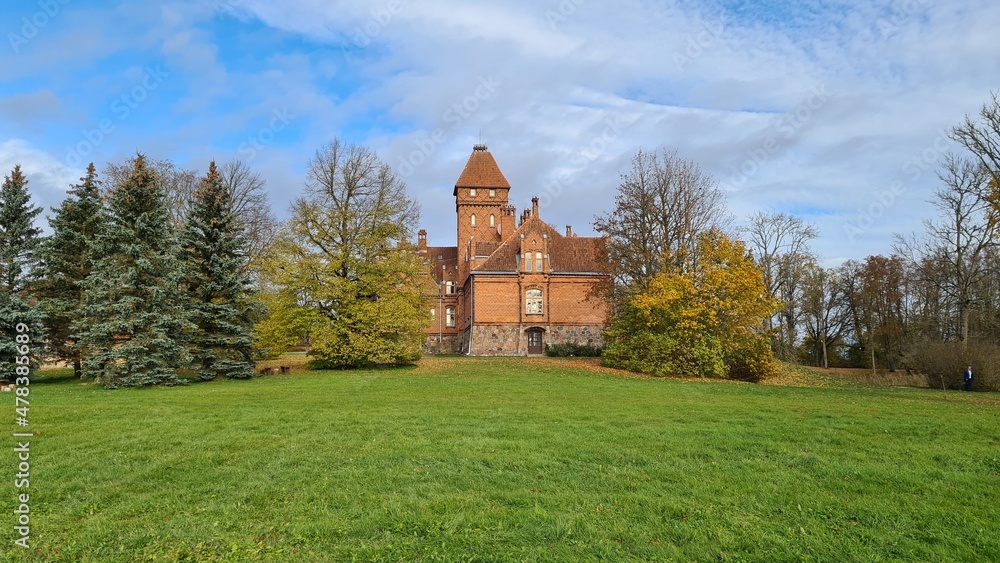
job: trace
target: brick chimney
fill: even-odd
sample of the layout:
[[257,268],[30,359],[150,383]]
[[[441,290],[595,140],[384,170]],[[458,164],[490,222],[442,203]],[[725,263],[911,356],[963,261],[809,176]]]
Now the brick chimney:
[[532,216],[537,218],[539,215],[539,198],[536,196],[532,198]]
[[572,230],[572,226],[570,225],[566,225],[566,237],[568,237],[568,238],[573,236]]

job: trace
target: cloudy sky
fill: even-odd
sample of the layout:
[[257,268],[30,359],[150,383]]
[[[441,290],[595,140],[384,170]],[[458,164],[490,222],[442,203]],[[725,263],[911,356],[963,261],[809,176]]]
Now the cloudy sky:
[[927,200],[939,182],[935,173],[943,151],[958,149],[945,137],[948,129],[979,109],[1000,86],[1000,5],[993,0],[683,1],[510,0],[501,2],[447,0],[350,2],[328,0],[169,0],[158,2],[63,0],[8,0],[0,8],[0,165],[5,173],[20,162],[39,204],[56,206],[90,160],[102,168],[138,151],[204,172],[210,160],[243,159],[265,177],[276,215],[286,217],[289,203],[301,193],[305,164],[318,147],[335,137],[371,146],[406,179],[411,194],[422,202],[422,222],[433,245],[455,245],[452,188],[474,144],[483,139],[513,186],[510,199],[520,209],[538,194],[543,218],[561,230],[568,223],[580,234],[591,234],[593,216],[611,208],[619,177],[637,150],[671,150],[700,164],[728,193],[729,209],[739,222],[756,210],[792,212],[820,229],[813,248],[827,264],[891,251],[892,234],[911,232],[934,213]]

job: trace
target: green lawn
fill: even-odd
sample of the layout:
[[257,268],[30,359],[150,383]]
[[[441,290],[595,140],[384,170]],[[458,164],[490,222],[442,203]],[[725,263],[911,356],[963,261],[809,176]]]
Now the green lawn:
[[[852,386],[813,388],[634,378],[595,373],[570,360],[430,358],[415,368],[379,371],[297,373],[242,382],[223,381],[172,388],[109,391],[51,375],[31,385],[31,525],[31,549],[15,547],[12,510],[4,509],[0,558],[15,561],[415,561],[664,561],[1000,561],[1000,400],[997,395]],[[2,507],[14,506],[16,454],[7,446],[2,455]],[[10,432],[16,432],[13,394],[1,394]]]

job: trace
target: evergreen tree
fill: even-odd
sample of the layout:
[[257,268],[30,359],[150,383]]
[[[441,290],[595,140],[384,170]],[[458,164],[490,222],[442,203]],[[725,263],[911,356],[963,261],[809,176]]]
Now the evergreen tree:
[[42,270],[38,296],[45,312],[50,352],[63,360],[72,362],[76,376],[81,377],[83,352],[74,333],[72,323],[82,315],[84,302],[83,282],[91,272],[91,249],[95,236],[101,229],[101,204],[99,192],[100,186],[93,163],[88,166],[86,176],[69,191],[69,195],[58,208],[53,208],[54,215],[48,220],[53,233],[42,246]]
[[83,363],[84,375],[102,381],[107,388],[179,383],[175,371],[189,360],[183,339],[190,326],[180,288],[181,270],[176,251],[176,243],[169,225],[169,206],[158,177],[146,164],[146,160],[140,153],[135,159],[131,174],[109,190],[104,227],[94,240],[91,274],[82,284],[85,293],[83,315],[74,326],[87,353]]
[[[26,335],[29,344],[30,369],[34,369],[43,350],[42,312],[30,294],[32,276],[36,274],[41,231],[32,222],[42,211],[41,207],[32,207],[27,186],[27,180],[21,171],[20,165],[16,165],[10,175],[5,177],[0,193],[0,378],[10,380],[14,378],[19,358],[26,356],[18,350]],[[27,331],[18,331],[18,326],[27,327]]]
[[225,188],[213,160],[199,190],[194,195],[180,239],[180,254],[185,273],[185,288],[190,305],[191,320],[196,325],[188,342],[199,377],[205,381],[221,376],[231,378],[249,378],[253,376],[254,362],[253,324],[259,314],[249,277],[242,273],[246,271],[246,240],[233,209],[232,194]]

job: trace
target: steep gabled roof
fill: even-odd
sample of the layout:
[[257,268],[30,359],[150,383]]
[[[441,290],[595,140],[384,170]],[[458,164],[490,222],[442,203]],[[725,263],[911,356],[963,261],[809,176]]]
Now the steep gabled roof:
[[567,237],[559,236],[554,245],[550,242],[549,254],[551,271],[556,273],[573,272],[592,272],[607,273],[607,255],[605,239],[601,237]]
[[517,256],[520,246],[520,234],[533,231],[546,235],[548,239],[549,269],[550,273],[606,273],[607,266],[604,238],[599,237],[566,237],[536,216],[530,216],[477,268],[472,272],[514,272],[518,271]]
[[504,176],[491,153],[487,150],[485,145],[476,145],[464,169],[455,185],[453,195],[457,195],[458,187],[475,188],[510,188],[510,184]]

